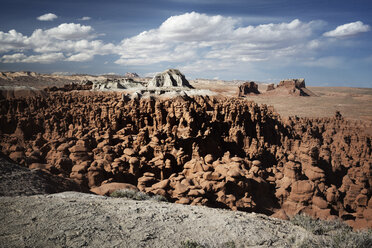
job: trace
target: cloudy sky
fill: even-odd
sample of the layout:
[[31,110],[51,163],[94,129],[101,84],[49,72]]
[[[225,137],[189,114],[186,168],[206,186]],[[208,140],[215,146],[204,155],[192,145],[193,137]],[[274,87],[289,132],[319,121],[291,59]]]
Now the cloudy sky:
[[26,70],[47,73],[84,73],[95,74],[136,72],[142,76],[148,76],[168,68],[178,68],[189,78],[208,78],[252,80],[268,82],[277,82],[282,79],[304,77],[308,85],[372,87],[372,1],[368,0],[314,0],[310,1],[300,0],[180,0],[66,0],[62,1],[40,0],[1,0],[0,19],[0,71]]

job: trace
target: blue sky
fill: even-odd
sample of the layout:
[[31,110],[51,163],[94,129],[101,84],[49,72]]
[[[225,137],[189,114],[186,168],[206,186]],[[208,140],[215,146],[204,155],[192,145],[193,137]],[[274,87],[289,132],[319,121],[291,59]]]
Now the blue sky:
[[270,82],[277,82],[282,79],[304,77],[308,85],[319,86],[341,86],[372,87],[372,1],[368,0],[311,1],[295,0],[232,0],[228,1],[216,0],[159,0],[129,1],[107,0],[103,1],[85,0],[44,1],[16,0],[0,0],[0,71],[11,71],[25,70],[46,73],[85,73],[94,74],[136,72],[142,76],[148,76],[168,68],[178,68],[189,78],[217,78],[227,80],[237,79]]

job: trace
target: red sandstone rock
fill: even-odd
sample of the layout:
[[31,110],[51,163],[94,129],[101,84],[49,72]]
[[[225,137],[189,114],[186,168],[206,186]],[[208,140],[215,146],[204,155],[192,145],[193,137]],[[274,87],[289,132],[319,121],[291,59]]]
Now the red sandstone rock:
[[124,189],[137,190],[138,192],[138,188],[136,186],[129,184],[125,183],[121,183],[114,182],[110,183],[107,183],[102,185],[98,187],[93,188],[92,187],[90,191],[96,194],[101,195],[109,195],[115,191],[118,190]]
[[210,206],[268,213],[274,213],[277,217],[287,218],[301,212],[325,219],[340,217],[352,218],[349,222],[359,226],[371,225],[372,221],[370,217],[372,206],[370,185],[372,184],[371,137],[364,124],[348,121],[342,118],[290,118],[283,120],[270,109],[238,98],[222,99],[210,97],[179,98],[170,100],[158,99],[128,100],[124,103],[119,95],[111,94],[97,94],[73,92],[51,92],[47,97],[6,100],[0,100],[0,148],[8,156],[32,168],[40,168],[65,177],[69,177],[82,185],[97,189],[103,183],[119,182],[137,185],[139,190],[163,195],[175,202],[186,204],[206,204]]
[[303,96],[315,96],[315,94],[311,91],[305,87],[305,80],[303,79],[286,79],[288,80],[284,80],[280,81],[276,88],[275,88],[273,84],[268,86],[266,92],[268,94],[284,95]]
[[251,81],[252,82],[246,82],[243,84],[239,86],[238,97],[240,97],[251,94],[260,94],[260,92],[258,90],[258,86],[255,82]]

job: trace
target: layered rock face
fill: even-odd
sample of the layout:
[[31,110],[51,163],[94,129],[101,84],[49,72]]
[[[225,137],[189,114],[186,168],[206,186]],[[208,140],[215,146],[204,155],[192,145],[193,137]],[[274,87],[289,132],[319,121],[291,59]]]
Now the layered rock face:
[[72,92],[50,92],[48,96],[16,99],[0,100],[0,137],[1,151],[15,161],[30,168],[38,168],[59,176],[73,179],[82,186],[103,194],[122,187],[131,188],[128,184],[135,185],[139,190],[153,194],[160,194],[177,203],[208,206],[258,212],[286,219],[300,212],[324,219],[341,218],[356,227],[372,227],[372,209],[371,190],[372,180],[371,127],[364,123],[345,120],[341,116],[313,119],[296,117],[283,119],[265,105],[259,106],[252,102],[237,98],[189,97],[185,96],[171,99],[140,99],[128,100],[117,93]]
[[280,81],[276,88],[275,89],[274,85],[269,85],[267,89],[267,93],[283,95],[283,94],[297,96],[316,96],[313,92],[306,88],[305,83],[305,79],[301,78],[302,79],[289,79]]
[[183,87],[192,88],[192,87],[189,83],[185,77],[179,70],[175,69],[169,69],[165,71],[154,76],[154,78],[149,82],[148,87]]
[[258,91],[258,86],[255,82],[251,81],[252,82],[246,82],[243,84],[239,86],[238,93],[238,97],[240,97],[251,94],[260,94],[259,89]]

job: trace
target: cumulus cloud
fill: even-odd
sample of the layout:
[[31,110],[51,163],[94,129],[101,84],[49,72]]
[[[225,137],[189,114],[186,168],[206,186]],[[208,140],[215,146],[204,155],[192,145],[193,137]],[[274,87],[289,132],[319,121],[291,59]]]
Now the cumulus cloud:
[[91,17],[85,16],[84,17],[77,19],[81,21],[86,21],[91,20]]
[[322,25],[321,21],[303,22],[297,19],[290,22],[279,23],[275,23],[253,26],[252,25],[239,27],[239,19],[230,17],[224,17],[219,15],[211,16],[194,12],[170,17],[165,21],[156,29],[145,31],[136,36],[126,39],[121,42],[120,58],[114,63],[128,65],[145,65],[163,62],[178,62],[194,60],[204,60],[209,59],[229,61],[257,61],[266,60],[275,56],[287,56],[301,50],[309,40],[315,29]]
[[310,67],[320,67],[325,68],[323,67],[332,68],[339,68],[344,62],[343,58],[339,57],[331,56],[327,56],[329,57],[311,58],[310,58],[301,63],[304,65]]
[[323,21],[315,21],[305,22],[298,19],[280,23],[268,23],[260,25],[242,25],[242,19],[217,15],[211,16],[194,12],[179,15],[170,17],[156,28],[144,31],[134,36],[122,40],[119,44],[107,43],[97,39],[97,35],[92,26],[75,23],[64,23],[49,29],[35,29],[29,37],[14,30],[6,32],[0,32],[0,53],[4,55],[0,59],[1,63],[47,63],[57,61],[81,62],[93,60],[97,55],[117,55],[116,64],[141,66],[163,64],[180,68],[186,72],[205,70],[211,71],[232,70],[247,70],[246,68],[254,63],[268,61],[272,64],[281,65],[296,61],[308,61],[303,65],[314,66],[322,64],[334,65],[338,63],[337,58],[320,58],[318,51],[325,48],[327,44],[337,41],[333,39],[327,39],[323,36],[336,37],[336,33],[349,36],[370,28],[369,26],[357,22],[350,26],[343,25],[322,35],[324,25]]
[[4,63],[50,63],[65,59],[63,53],[52,53],[36,55],[26,56],[25,54],[21,53],[14,53],[16,54],[9,55],[5,55],[1,57],[0,61]]
[[0,51],[1,53],[6,52],[13,50],[20,50],[26,46],[26,41],[27,37],[22,35],[22,34],[13,29],[6,33],[1,31],[0,32]]
[[58,18],[57,15],[56,15],[52,13],[49,13],[42,15],[38,17],[37,16],[37,20],[44,21],[52,21],[57,18]]
[[370,26],[360,21],[355,22],[349,23],[342,25],[339,26],[335,29],[324,33],[323,36],[328,37],[337,38],[341,38],[358,35],[359,34],[361,33],[370,31]]
[[[105,43],[100,40],[94,40],[94,38],[98,36],[94,33],[94,29],[90,26],[72,23],[63,23],[56,27],[48,29],[37,29],[29,36],[25,36],[15,30],[10,30],[8,33],[0,32],[0,53],[14,52],[18,52],[18,53],[3,56],[1,62],[6,63],[44,63],[62,60],[73,61],[78,62],[92,60],[95,55],[103,55],[115,53],[116,46],[111,43]],[[27,56],[20,52],[27,51],[29,50],[41,54]]]
[[51,37],[62,40],[76,40],[85,38],[94,37],[91,33],[92,33],[93,29],[91,26],[87,26],[79,24],[71,23],[65,23],[61,24],[57,27],[49,29],[45,31],[45,34]]
[[74,55],[73,55],[66,59],[66,61],[82,62],[92,60],[94,56],[94,54],[86,53],[79,53]]

